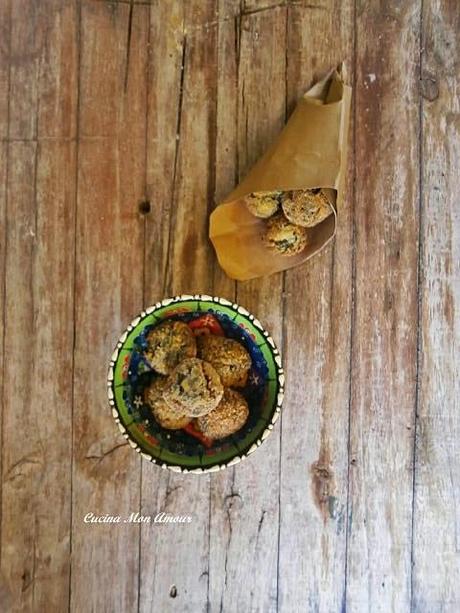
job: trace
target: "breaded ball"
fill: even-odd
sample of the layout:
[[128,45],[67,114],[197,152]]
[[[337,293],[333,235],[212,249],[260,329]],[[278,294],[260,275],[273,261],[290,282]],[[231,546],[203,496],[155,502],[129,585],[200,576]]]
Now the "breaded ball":
[[158,424],[164,428],[173,430],[182,428],[190,423],[191,417],[184,414],[177,413],[170,408],[163,397],[163,393],[166,383],[166,378],[162,377],[157,377],[152,383],[144,392],[144,399],[150,408],[153,415]]
[[232,389],[226,388],[222,399],[218,406],[206,415],[198,418],[195,423],[197,427],[203,435],[211,439],[220,439],[236,432],[244,425],[248,417],[249,413],[248,405],[244,397],[238,392]]
[[147,336],[148,347],[145,353],[146,358],[154,370],[161,374],[167,375],[185,358],[195,357],[197,351],[195,338],[188,325],[180,321],[166,320],[151,330]]
[[293,223],[303,227],[313,227],[320,223],[330,215],[333,211],[330,201],[322,189],[314,189],[312,190],[302,190],[291,193],[291,197],[283,200],[282,205],[283,212],[288,220]]
[[246,385],[249,371],[251,367],[251,357],[245,348],[237,341],[233,339],[211,335],[197,337],[198,353],[199,357],[208,362],[213,366],[219,375],[224,386],[227,387],[243,387]]
[[280,214],[268,220],[262,239],[266,246],[272,250],[282,255],[289,256],[295,255],[301,252],[306,246],[308,242],[307,230],[300,226],[293,224],[289,221],[281,214]]
[[282,192],[276,191],[270,192],[255,192],[250,194],[244,198],[245,203],[250,212],[255,216],[261,218],[268,218],[277,212],[279,205]]
[[168,377],[163,393],[164,398],[172,410],[178,415],[184,414],[194,417],[205,415],[217,406],[223,395],[223,385],[217,372],[209,363],[197,358],[188,358],[181,362]]

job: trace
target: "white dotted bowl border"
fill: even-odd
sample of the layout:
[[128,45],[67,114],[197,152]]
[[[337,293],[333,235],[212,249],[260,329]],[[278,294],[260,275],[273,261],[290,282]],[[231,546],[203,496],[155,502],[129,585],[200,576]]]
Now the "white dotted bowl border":
[[[226,299],[202,294],[195,295],[180,295],[173,298],[167,298],[147,308],[129,324],[118,340],[116,347],[110,359],[107,381],[108,399],[112,414],[120,431],[131,447],[137,451],[143,458],[163,468],[178,473],[187,473],[200,474],[216,472],[237,464],[249,456],[264,442],[274,429],[274,425],[279,418],[284,397],[284,387],[285,379],[280,354],[273,340],[256,318],[243,307]],[[228,307],[249,319],[253,325],[261,331],[268,344],[274,357],[277,373],[278,390],[276,404],[271,420],[260,436],[244,454],[237,455],[228,461],[223,463],[204,468],[189,469],[162,461],[144,452],[137,442],[133,440],[121,421],[119,412],[115,402],[113,386],[115,365],[121,348],[129,333],[145,318],[159,309],[174,304],[191,300],[211,302]]]

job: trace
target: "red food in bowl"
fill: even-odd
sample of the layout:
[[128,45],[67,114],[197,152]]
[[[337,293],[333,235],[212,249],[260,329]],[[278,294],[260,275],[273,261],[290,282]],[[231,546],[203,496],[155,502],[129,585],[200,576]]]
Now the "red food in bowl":
[[224,332],[217,318],[210,314],[206,314],[195,319],[189,322],[188,325],[195,335],[196,336],[207,334],[211,334],[219,336],[224,336]]

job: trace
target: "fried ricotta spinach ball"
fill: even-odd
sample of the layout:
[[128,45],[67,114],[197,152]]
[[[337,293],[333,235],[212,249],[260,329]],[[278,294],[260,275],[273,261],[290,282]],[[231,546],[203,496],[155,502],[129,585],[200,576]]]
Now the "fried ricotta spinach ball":
[[262,239],[266,246],[271,250],[282,255],[288,256],[292,256],[297,254],[304,250],[308,243],[307,230],[303,227],[294,224],[289,221],[281,214],[272,217],[268,220],[263,234]]
[[292,192],[289,197],[284,199],[282,203],[282,207],[285,217],[292,223],[304,227],[313,227],[320,223],[330,215],[332,214],[333,210],[330,202],[324,191],[320,189],[309,189]]
[[195,424],[199,431],[205,436],[211,439],[220,439],[230,435],[240,430],[247,420],[249,413],[248,405],[244,397],[238,392],[229,388],[226,388],[222,399],[218,406],[207,414],[196,419]]
[[180,413],[172,410],[163,397],[163,393],[167,379],[164,377],[157,377],[144,392],[144,400],[149,407],[157,423],[164,428],[173,430],[183,428],[189,424],[192,418],[184,413]]
[[270,217],[277,212],[279,208],[280,200],[282,192],[278,191],[273,191],[269,192],[265,191],[266,192],[255,192],[248,195],[244,198],[244,202],[249,210],[254,216],[265,219]]
[[164,398],[171,409],[178,415],[185,414],[192,417],[196,417],[204,415],[216,407],[222,398],[224,389],[220,377],[214,368],[207,362],[197,358],[187,358],[182,361],[172,372],[167,379],[163,393]]
[[208,362],[213,366],[219,375],[225,387],[243,387],[246,385],[249,372],[251,365],[251,358],[244,346],[234,339],[211,335],[203,335],[197,339],[198,353],[199,357]]
[[170,373],[183,359],[195,357],[197,349],[195,338],[188,325],[180,321],[167,320],[155,327],[148,333],[147,338],[148,347],[145,352],[146,358],[154,370],[160,374],[166,375]]

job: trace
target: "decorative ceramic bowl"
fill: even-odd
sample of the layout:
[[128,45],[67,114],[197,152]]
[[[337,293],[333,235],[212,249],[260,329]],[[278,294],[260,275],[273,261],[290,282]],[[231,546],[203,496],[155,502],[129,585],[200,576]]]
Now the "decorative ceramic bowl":
[[[132,447],[146,459],[165,468],[178,472],[200,473],[217,471],[237,463],[257,449],[271,432],[280,413],[283,397],[284,377],[279,353],[273,341],[257,319],[245,309],[225,299],[203,295],[184,295],[164,300],[148,308],[132,321],[120,338],[111,359],[108,376],[108,396],[113,415],[121,431]],[[184,430],[167,430],[157,424],[143,400],[144,390],[157,375],[145,359],[146,336],[151,329],[166,318],[185,321],[196,334],[207,333],[219,334],[237,340],[245,346],[252,358],[252,365],[246,387],[240,390],[248,402],[249,416],[244,426],[236,433],[221,440],[208,441],[191,427]]]

